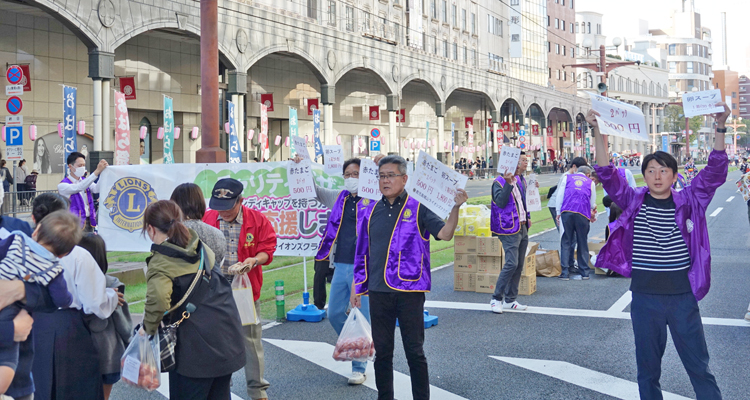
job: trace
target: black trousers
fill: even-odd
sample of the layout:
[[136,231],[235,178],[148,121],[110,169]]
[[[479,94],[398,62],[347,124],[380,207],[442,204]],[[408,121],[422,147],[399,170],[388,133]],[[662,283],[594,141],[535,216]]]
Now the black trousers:
[[183,376],[174,372],[169,372],[169,381],[170,399],[175,400],[231,400],[231,392],[230,388],[231,374],[220,377],[212,378],[191,378]]
[[370,291],[370,313],[373,337],[376,354],[374,364],[376,383],[378,391],[378,400],[394,400],[393,375],[393,359],[396,319],[398,319],[405,353],[409,367],[412,387],[412,395],[414,400],[425,400],[430,398],[430,388],[427,361],[423,350],[424,336],[424,311],[425,294],[420,292],[374,292]]
[[330,261],[315,261],[314,267],[313,290],[313,302],[316,307],[321,310],[325,307],[327,297],[326,282],[330,282],[333,275],[333,270],[330,266]]

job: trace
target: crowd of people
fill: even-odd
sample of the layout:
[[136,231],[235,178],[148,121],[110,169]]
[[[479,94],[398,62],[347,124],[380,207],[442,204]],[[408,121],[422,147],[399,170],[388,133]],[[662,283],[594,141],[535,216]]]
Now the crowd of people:
[[[32,198],[32,224],[3,215],[0,224],[0,394],[16,399],[108,399],[113,385],[121,378],[119,361],[132,335],[151,335],[174,328],[179,342],[168,370],[171,399],[230,399],[231,374],[244,368],[249,398],[268,399],[261,324],[243,324],[232,294],[232,282],[242,276],[251,282],[255,310],[259,310],[264,267],[273,261],[277,237],[272,225],[262,213],[243,204],[244,184],[233,178],[220,179],[207,197],[198,185],[188,183],[176,186],[169,200],[157,200],[145,209],[142,232],[153,244],[147,261],[145,310],[142,324],[133,328],[121,283],[107,274],[106,244],[94,231],[97,225],[93,196],[99,189],[96,180],[109,165],[104,160],[88,175],[83,154],[73,152],[67,160],[68,174],[58,186],[59,194],[45,193]],[[699,399],[721,399],[721,393],[710,370],[708,352],[697,302],[709,291],[710,259],[702,254],[710,249],[704,211],[718,187],[726,181],[728,160],[723,139],[729,108],[717,117],[717,140],[706,167],[681,191],[672,191],[678,175],[677,160],[661,151],[646,156],[641,167],[646,187],[636,187],[631,173],[608,160],[606,138],[599,133],[595,111],[588,111],[587,120],[593,127],[597,158],[594,168],[581,156],[558,163],[564,173],[550,194],[549,209],[561,234],[561,280],[569,280],[574,270],[573,248],[578,247],[577,279],[589,280],[587,239],[591,223],[597,219],[596,184],[604,186],[612,224],[596,264],[631,279],[633,327],[639,390],[642,398],[661,399],[659,380],[668,327]],[[413,399],[430,399],[430,388],[423,319],[425,293],[431,290],[430,239],[452,240],[458,221],[459,207],[469,199],[465,190],[458,189],[450,215],[444,220],[407,193],[407,161],[396,155],[375,157],[382,199],[374,201],[358,196],[360,159],[349,159],[343,164],[344,190],[330,190],[315,186],[315,198],[332,210],[316,255],[315,304],[325,308],[325,283],[333,265],[328,313],[330,325],[340,334],[350,308],[358,308],[370,323],[375,350],[374,368],[379,400],[394,399],[393,363],[397,319],[409,368]],[[492,183],[491,230],[503,247],[506,260],[490,300],[491,312],[528,309],[516,300],[532,223],[526,200],[528,158],[522,153],[515,171],[498,176]],[[366,382],[366,362],[353,361],[347,383],[355,386]],[[484,159],[461,161],[455,166],[483,167]]]
[[464,158],[463,157],[457,160],[454,164],[454,169],[467,176],[471,179],[484,179],[492,177],[493,162],[491,157],[488,165],[486,158],[477,156],[475,160]]

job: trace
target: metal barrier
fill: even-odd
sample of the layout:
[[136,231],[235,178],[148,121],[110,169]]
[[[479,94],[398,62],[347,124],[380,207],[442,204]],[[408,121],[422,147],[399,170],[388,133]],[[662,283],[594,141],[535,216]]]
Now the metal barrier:
[[29,191],[13,191],[5,192],[2,205],[2,215],[11,215],[15,217],[19,214],[28,213],[32,213],[32,204],[35,197],[40,194],[45,193],[57,193],[57,190],[40,191],[33,190]]
[[470,180],[495,179],[499,175],[496,169],[492,169],[486,168],[488,169],[456,169],[456,171],[464,175],[468,176]]

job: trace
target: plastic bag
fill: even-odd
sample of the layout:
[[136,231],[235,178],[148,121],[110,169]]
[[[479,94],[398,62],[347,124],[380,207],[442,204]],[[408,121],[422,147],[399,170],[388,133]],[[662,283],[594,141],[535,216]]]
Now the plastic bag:
[[144,334],[139,333],[139,328],[136,328],[136,332],[130,342],[121,359],[121,376],[123,381],[128,384],[137,387],[142,388],[150,392],[159,388],[161,383],[161,374],[159,358],[159,340],[158,335],[150,339]]
[[242,274],[235,277],[232,283],[232,292],[241,320],[242,326],[250,325],[254,325],[260,322],[255,309],[254,299],[251,282],[247,274]]
[[348,317],[342,329],[341,333],[334,349],[333,358],[338,361],[361,361],[359,362],[371,361],[374,359],[375,351],[370,325],[364,316],[358,308],[353,308]]

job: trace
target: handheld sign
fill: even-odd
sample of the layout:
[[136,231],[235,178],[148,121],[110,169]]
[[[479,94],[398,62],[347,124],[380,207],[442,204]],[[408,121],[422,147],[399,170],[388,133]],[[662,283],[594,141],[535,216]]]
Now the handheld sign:
[[725,109],[721,106],[716,106],[717,103],[721,102],[721,91],[718,89],[704,91],[683,93],[682,98],[685,117],[690,118],[696,116],[717,113],[722,113]]
[[526,201],[527,199],[527,211],[531,212],[534,211],[542,211],[541,200],[539,190],[536,186],[537,181],[538,182],[536,174],[532,174],[527,177]]
[[343,174],[342,170],[344,161],[343,150],[342,145],[323,145],[324,159],[324,164],[325,168],[324,170],[326,174],[334,176],[342,176]]
[[601,134],[623,137],[629,139],[644,141],[648,141],[649,139],[645,123],[645,118],[642,112],[638,107],[606,97],[590,93],[591,98],[592,109],[601,115],[596,117]]
[[303,161],[311,159],[307,148],[307,144],[305,138],[297,136],[293,136],[291,139],[293,144],[293,148],[296,153],[296,155],[300,157]]
[[291,161],[287,162],[287,174],[289,186],[289,194],[292,199],[305,199],[314,198],[316,195],[313,178],[311,165],[311,161],[308,159],[297,163]]
[[517,168],[521,153],[521,149],[508,146],[503,146],[499,151],[499,157],[497,171],[504,174],[508,172],[513,173]]
[[453,170],[425,152],[421,150],[418,156],[414,173],[410,175],[406,185],[407,192],[418,201],[432,211],[441,218],[447,218],[455,204],[455,197],[457,193],[457,189],[464,189],[469,178]]
[[379,188],[379,169],[377,165],[374,161],[366,159],[362,159],[360,163],[359,185],[358,190],[358,196],[376,201],[382,199],[382,194]]

